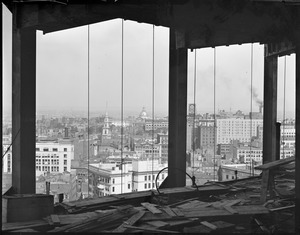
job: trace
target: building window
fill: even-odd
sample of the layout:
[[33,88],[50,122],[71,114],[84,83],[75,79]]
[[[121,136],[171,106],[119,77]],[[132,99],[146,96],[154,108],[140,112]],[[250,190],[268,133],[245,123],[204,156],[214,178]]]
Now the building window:
[[64,171],[67,171],[67,167],[64,167]]
[[64,165],[67,165],[67,160],[64,160]]
[[148,183],[148,188],[151,188],[151,183]]
[[128,189],[130,189],[130,184],[128,184]]
[[57,148],[53,148],[53,151],[57,152],[59,150]]
[[114,186],[113,188],[112,186],[112,192],[116,191],[115,190]]
[[48,148],[44,148],[43,151],[49,151],[49,149]]
[[145,183],[144,188],[147,189],[147,183]]
[[151,176],[149,174],[148,179],[149,180],[151,180]]
[[38,148],[36,148],[36,151],[40,151],[40,149]]
[[147,176],[143,177],[145,178],[145,181],[147,181]]
[[228,177],[230,176],[226,175],[226,179],[230,178]]
[[152,180],[155,180],[155,176],[154,174]]
[[67,148],[64,148],[64,152],[67,152]]
[[164,179],[164,174],[162,174],[162,179]]
[[115,183],[115,179],[113,177],[112,181],[113,185]]

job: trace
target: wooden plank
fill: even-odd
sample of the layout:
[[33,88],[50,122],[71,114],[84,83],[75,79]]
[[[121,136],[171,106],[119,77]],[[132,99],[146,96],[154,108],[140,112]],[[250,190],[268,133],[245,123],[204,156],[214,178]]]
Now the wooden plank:
[[51,220],[54,226],[55,225],[60,225],[60,220],[58,216],[59,215],[53,214],[51,215],[50,216]]
[[166,206],[162,208],[168,215],[172,217],[176,217],[177,216],[170,207]]
[[203,221],[199,223],[201,223],[201,224],[213,230],[216,230],[218,227],[213,224],[210,223],[206,221]]
[[274,212],[283,210],[295,208],[295,205],[290,205],[292,206],[287,206],[278,208],[268,209],[272,212]]
[[181,212],[182,211],[177,208],[174,208],[172,209],[175,214],[180,217],[183,217],[185,215]]
[[105,214],[105,216],[102,215],[102,217],[95,220],[93,219],[89,219],[83,223],[71,227],[66,230],[63,231],[68,232],[91,232],[100,233],[104,230],[110,230],[114,229],[119,226],[123,222],[125,218],[127,219],[133,215],[137,212],[135,209],[131,209],[125,213],[123,212],[117,211],[111,214]]
[[266,234],[270,234],[270,231],[265,227],[261,221],[256,218],[254,218],[254,220],[263,232],[268,233]]
[[133,206],[131,205],[122,205],[120,206],[110,206],[110,207],[118,210],[119,211],[123,211],[133,208]]
[[295,162],[290,163],[285,165],[280,166],[279,169],[286,170],[294,170],[295,168]]
[[126,228],[134,229],[139,230],[153,232],[169,233],[179,233],[181,232],[173,231],[166,230],[147,228],[133,226],[125,225]]
[[189,227],[185,227],[183,230],[183,232],[188,234],[192,233],[199,234],[203,234],[210,233],[212,230],[206,226],[202,225],[196,225],[198,226]]
[[271,162],[255,167],[255,169],[264,170],[269,170],[285,164],[295,161],[295,156],[294,156],[287,158],[278,160],[276,161]]
[[238,214],[238,212],[231,207],[229,206],[223,206],[223,208],[233,214]]
[[168,223],[161,221],[150,221],[146,223],[154,227],[159,228],[160,228],[160,229],[165,227],[170,225],[168,224],[170,223]]
[[181,202],[174,203],[169,205],[169,207],[177,206],[185,203],[188,202],[198,199],[198,197],[194,198],[192,198],[180,201]]
[[223,221],[215,221],[211,223],[216,226],[217,226],[218,229],[222,229],[222,230],[230,228],[235,227],[235,224],[230,223]]
[[268,170],[264,170],[262,174],[261,192],[260,202],[263,203],[265,203],[267,199],[267,194],[269,186],[269,181],[270,171]]
[[144,203],[142,203],[140,204],[154,214],[160,214],[163,212],[161,211],[154,206],[156,205],[146,202]]
[[[220,210],[221,209],[216,209],[212,207],[208,207],[200,209],[198,208],[186,210],[184,212],[184,217],[187,218],[204,218],[202,217],[208,218],[218,216],[226,216],[224,217],[232,216],[236,216],[236,215],[224,209]],[[247,215],[264,214],[268,214],[269,210],[261,205],[245,205],[241,206],[233,206],[232,208],[238,212],[240,216]],[[171,220],[176,218],[170,218],[170,216],[166,214],[161,214],[158,218],[158,215],[154,215],[151,213],[147,214],[145,214],[145,216],[140,220],[143,221],[148,221],[157,220],[166,221]]]
[[22,222],[4,223],[2,225],[2,231],[12,231],[24,229],[28,229],[32,228],[43,227],[49,226],[49,225],[46,221],[40,220],[32,220],[34,221]]
[[84,224],[89,223],[93,223],[99,219],[110,215],[113,215],[112,211],[111,213],[99,214],[96,215],[91,218],[87,218],[80,220],[77,222],[60,227],[53,230],[47,232],[61,232],[65,231],[69,229],[72,229],[77,226],[82,226]]
[[194,201],[191,201],[185,204],[177,206],[179,208],[185,209],[190,208],[192,208],[200,206],[207,205],[208,203],[197,200],[192,200]]
[[226,202],[225,206],[229,206],[230,207],[235,205],[243,201],[243,199],[235,199],[237,200],[233,200],[227,201],[227,204]]
[[125,232],[127,228],[123,226],[126,225],[132,225],[142,218],[144,216],[145,212],[146,211],[139,211],[139,212],[135,214],[129,219],[122,224],[120,226],[113,230],[113,232],[114,232],[118,233],[116,232],[122,233],[120,232]]
[[168,221],[169,225],[168,229],[169,228],[173,228],[171,229],[180,228],[181,230],[182,226],[183,226],[195,224],[198,224],[199,223],[199,219],[197,218],[192,218],[188,219],[184,218],[180,218],[180,220],[170,220]]

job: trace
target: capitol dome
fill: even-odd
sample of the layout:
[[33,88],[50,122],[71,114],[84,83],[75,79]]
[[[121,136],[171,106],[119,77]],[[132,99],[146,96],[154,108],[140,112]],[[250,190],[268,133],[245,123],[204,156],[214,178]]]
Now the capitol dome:
[[147,113],[144,106],[143,109],[140,113],[139,117],[143,119],[149,118],[148,117]]

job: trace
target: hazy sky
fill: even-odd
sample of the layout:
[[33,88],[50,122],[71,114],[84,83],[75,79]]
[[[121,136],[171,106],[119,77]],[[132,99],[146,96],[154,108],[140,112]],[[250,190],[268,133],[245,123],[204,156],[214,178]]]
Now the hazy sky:
[[[122,39],[121,35],[122,21],[119,19],[90,25],[89,62],[88,68],[88,26],[80,27],[44,35],[38,30],[37,35],[37,111],[45,109],[53,109],[61,111],[82,110],[87,112],[88,96],[88,72],[90,81],[89,92],[91,112],[96,112],[102,115],[105,111],[106,107],[111,114],[118,116],[121,112],[121,85]],[[138,115],[144,105],[150,116],[152,109],[152,92],[153,26],[129,21],[124,21],[124,101],[124,115]],[[251,87],[251,44],[216,47],[216,111],[222,109],[235,111],[239,109],[246,113],[250,111]],[[154,54],[154,101],[155,116],[168,115],[169,37],[169,29],[162,27],[155,27]],[[197,50],[196,103],[197,113],[213,112],[214,87],[214,48],[206,48]],[[4,60],[3,105],[5,113],[11,109],[11,14],[4,8],[3,30],[4,28]],[[263,100],[263,45],[253,44],[253,93],[257,98]],[[295,55],[287,56],[286,93],[286,106],[287,116],[293,115],[295,107]],[[188,103],[194,103],[194,70],[195,54],[189,50],[188,57]],[[278,115],[281,120],[283,107],[283,71],[284,57],[280,57],[279,61],[278,78]],[[258,106],[253,97],[253,111],[258,111]]]

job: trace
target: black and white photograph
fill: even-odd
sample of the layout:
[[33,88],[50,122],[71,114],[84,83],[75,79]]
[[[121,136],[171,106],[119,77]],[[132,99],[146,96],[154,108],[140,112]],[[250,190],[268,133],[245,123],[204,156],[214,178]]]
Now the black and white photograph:
[[2,160],[1,164],[2,202],[1,233],[90,233],[101,234],[109,233],[250,234],[300,234],[300,154],[300,114],[300,0],[40,0],[2,0],[1,4],[2,106]]

